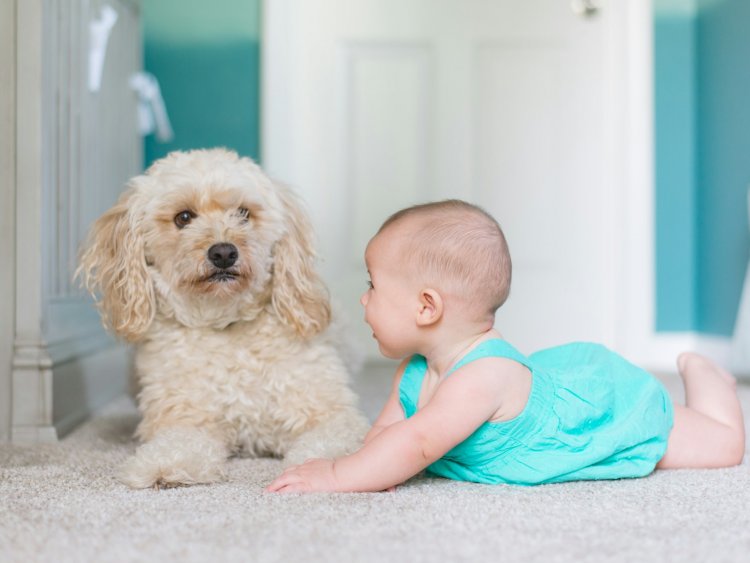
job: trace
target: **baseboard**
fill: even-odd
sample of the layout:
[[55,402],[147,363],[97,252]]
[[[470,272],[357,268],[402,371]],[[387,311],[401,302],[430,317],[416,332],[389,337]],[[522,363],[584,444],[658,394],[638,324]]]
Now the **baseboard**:
[[56,429],[51,426],[13,426],[11,437],[11,442],[15,444],[53,443],[58,441],[58,435]]
[[731,342],[730,338],[691,332],[678,333],[654,333],[649,336],[631,360],[638,365],[650,371],[665,373],[676,372],[675,360],[678,354],[684,351],[694,351],[704,355],[723,366],[728,366],[730,361]]
[[53,370],[53,423],[60,438],[65,436],[98,409],[127,392],[128,373],[130,369],[130,356],[128,348],[121,345],[104,347],[97,353],[55,366]]

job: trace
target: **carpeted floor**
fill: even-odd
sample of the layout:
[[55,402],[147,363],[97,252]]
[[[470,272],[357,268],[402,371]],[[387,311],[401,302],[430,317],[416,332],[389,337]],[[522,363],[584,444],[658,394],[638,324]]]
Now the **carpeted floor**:
[[[112,476],[135,446],[130,437],[138,418],[130,399],[124,398],[112,404],[58,444],[30,447],[0,446],[0,562],[208,561],[215,563],[230,561],[290,562],[369,561],[574,562],[750,562],[750,463],[724,470],[658,471],[644,479],[603,482],[583,482],[533,487],[486,486],[417,477],[393,493],[357,494],[272,495],[261,490],[281,469],[277,460],[231,459],[228,480],[222,484],[165,490],[130,491]],[[358,380],[356,387],[367,399],[363,405],[370,417],[376,413],[389,384],[383,373],[370,373]],[[740,388],[746,415],[750,412],[750,386]],[[676,378],[664,378],[671,390],[678,389]]]

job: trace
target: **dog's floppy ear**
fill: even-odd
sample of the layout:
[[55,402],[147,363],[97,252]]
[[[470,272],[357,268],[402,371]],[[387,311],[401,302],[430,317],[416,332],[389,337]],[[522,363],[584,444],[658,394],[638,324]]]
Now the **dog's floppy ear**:
[[88,234],[75,276],[92,295],[102,316],[103,324],[124,340],[132,342],[140,339],[152,322],[156,309],[153,285],[148,273],[145,255],[145,248],[138,220],[133,214],[132,203],[136,188],[130,187],[113,207],[96,220]]
[[284,208],[286,232],[274,248],[274,270],[272,296],[272,304],[275,312],[286,324],[294,328],[301,336],[308,338],[317,334],[328,326],[331,316],[328,292],[322,280],[314,269],[315,255],[312,240],[312,226],[296,197],[284,186],[276,186]]

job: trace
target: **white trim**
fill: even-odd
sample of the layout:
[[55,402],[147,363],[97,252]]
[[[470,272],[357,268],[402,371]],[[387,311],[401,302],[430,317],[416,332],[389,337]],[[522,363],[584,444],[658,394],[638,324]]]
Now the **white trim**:
[[612,67],[623,69],[613,76],[613,103],[621,104],[613,140],[616,154],[620,155],[613,168],[619,184],[621,222],[618,226],[622,258],[615,267],[620,286],[617,291],[622,297],[617,306],[615,348],[633,362],[651,371],[674,372],[677,354],[687,350],[698,351],[724,366],[729,364],[731,339],[694,332],[663,333],[655,331],[656,292],[655,247],[654,111],[653,56],[653,0],[634,0],[630,2],[612,2],[610,9],[622,12],[621,17],[614,17],[612,23],[623,31],[613,30]]
[[57,438],[52,423],[52,364],[47,351],[42,332],[43,306],[41,293],[42,267],[42,190],[45,179],[43,163],[47,155],[44,137],[44,108],[45,92],[43,39],[49,17],[45,14],[42,0],[32,0],[17,3],[16,23],[17,35],[16,118],[16,244],[23,240],[23,248],[32,252],[16,251],[15,337],[12,367],[12,440],[53,440]]
[[610,291],[605,291],[602,304],[606,326],[601,338],[602,342],[617,349],[620,345],[618,330],[621,287],[620,254],[611,250],[619,248],[623,245],[622,202],[622,192],[625,188],[622,180],[623,138],[620,108],[625,104],[623,82],[624,64],[623,55],[627,47],[624,37],[624,13],[618,2],[606,7],[605,33],[607,49],[603,57],[604,63],[602,96],[604,137],[606,142],[602,150],[604,180],[611,188],[603,191],[609,198],[603,202],[605,214],[613,221],[606,235],[610,238],[606,243],[609,251],[606,264],[607,274],[603,279],[611,286]]
[[[737,315],[732,337],[730,366],[734,374],[750,381],[750,264],[746,272]],[[750,219],[750,185],[748,188],[748,216]]]
[[12,372],[11,368],[13,351],[15,288],[15,145],[16,110],[15,103],[16,48],[15,0],[0,0],[0,85],[0,123],[4,123],[0,130],[0,261],[4,266],[0,276],[0,295],[4,296],[0,302],[0,443],[7,442],[11,436],[12,384]]
[[649,342],[654,339],[655,283],[654,175],[653,156],[653,43],[651,0],[641,0],[627,3],[628,15],[627,35],[625,39],[629,46],[627,58],[627,108],[623,113],[625,146],[623,152],[624,158],[622,172],[625,182],[623,193],[625,200],[625,269],[622,278],[625,282],[622,316],[627,333],[623,335],[623,349],[642,364],[647,358],[639,359],[639,355],[645,355]]
[[607,294],[612,301],[604,304],[608,309],[606,317],[612,323],[604,341],[622,354],[629,348],[625,338],[631,331],[622,329],[628,324],[624,320],[631,307],[628,289],[631,285],[626,278],[626,273],[632,270],[629,260],[631,256],[627,248],[629,227],[627,210],[628,178],[625,173],[629,169],[628,132],[628,121],[625,109],[629,107],[630,83],[627,65],[632,44],[629,40],[632,26],[627,5],[615,1],[606,6],[606,19],[607,51],[605,57],[605,75],[606,87],[603,94],[605,137],[607,144],[604,151],[604,181],[611,183],[611,201],[607,202],[610,207],[608,214],[613,220],[610,244],[612,250],[609,264],[610,274],[608,278],[613,287]]
[[620,159],[614,171],[619,177],[620,211],[621,217],[619,246],[622,258],[616,267],[619,284],[618,293],[622,297],[617,307],[615,348],[637,364],[653,369],[672,369],[675,349],[692,344],[692,337],[688,334],[676,336],[655,333],[655,210],[653,104],[653,17],[651,0],[637,0],[626,3],[613,2],[611,8],[623,11],[620,21],[623,30],[614,42],[616,62],[622,71],[615,86],[621,93],[621,107],[615,133],[615,142],[621,142],[618,152]]
[[654,333],[645,341],[639,357],[630,359],[646,369],[656,372],[675,372],[676,368],[675,362],[679,353],[689,350],[697,352],[706,356],[725,367],[729,365],[731,342],[730,338],[703,334],[692,332],[683,332],[679,333]]
[[[297,61],[291,54],[297,51],[294,44],[298,35],[296,31],[296,20],[293,0],[263,0],[261,8],[262,17],[261,80],[261,114],[260,118],[261,140],[261,162],[265,170],[271,177],[293,184],[298,183],[299,178],[281,177],[281,170],[296,171],[295,161],[297,150],[295,143],[296,136],[290,133],[296,120],[296,107],[294,103],[295,84],[291,82],[296,73],[290,70],[296,67]],[[272,157],[284,154],[284,163],[275,162]],[[274,123],[274,128],[269,127],[269,123]]]
[[11,440],[15,443],[33,441],[57,441],[57,435],[52,423],[53,415],[53,381],[52,362],[43,341],[31,339],[25,340],[17,338],[14,346],[12,392],[12,433]]

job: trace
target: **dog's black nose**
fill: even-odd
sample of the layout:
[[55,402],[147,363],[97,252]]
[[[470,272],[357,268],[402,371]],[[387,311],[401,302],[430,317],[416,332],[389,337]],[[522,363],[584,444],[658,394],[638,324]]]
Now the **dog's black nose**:
[[238,260],[238,251],[235,245],[228,243],[219,243],[210,247],[208,251],[208,258],[215,266],[222,269],[231,267]]

